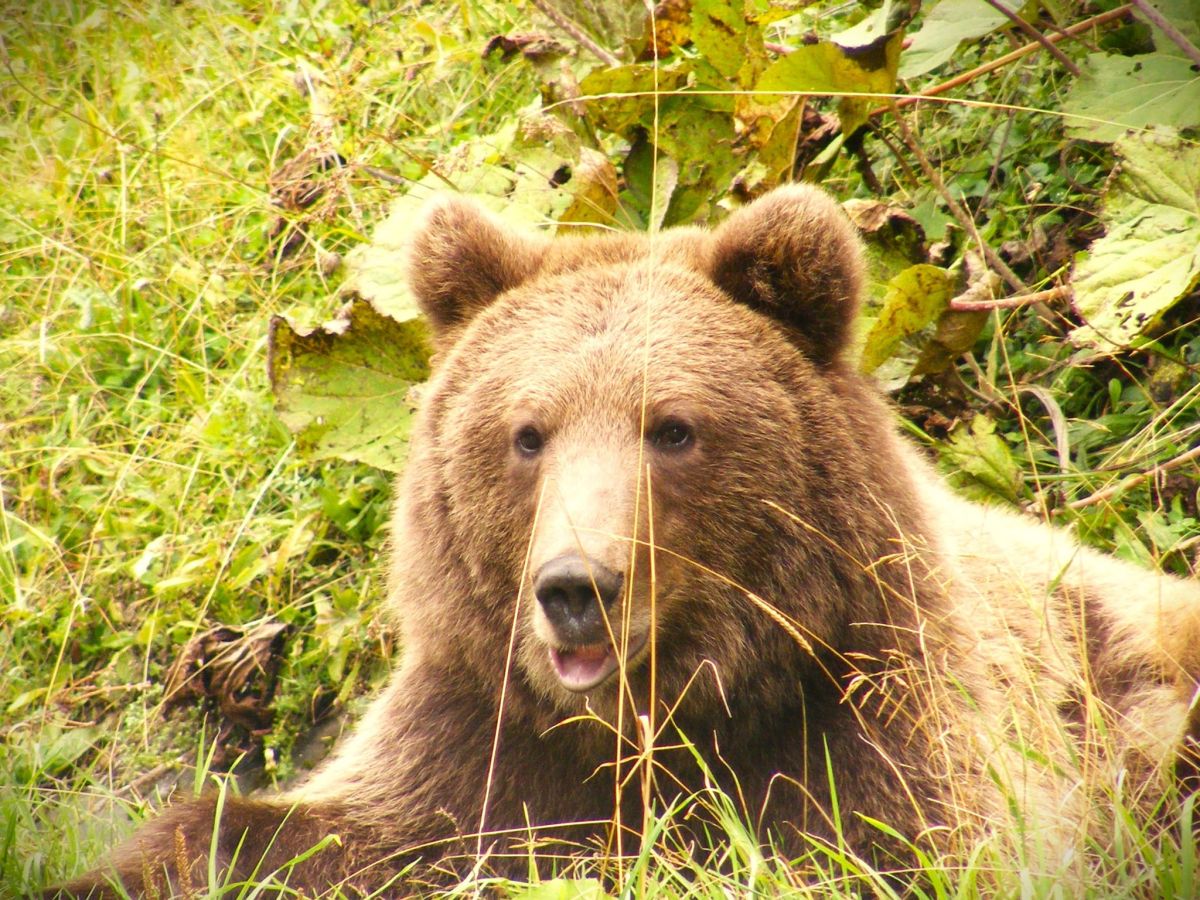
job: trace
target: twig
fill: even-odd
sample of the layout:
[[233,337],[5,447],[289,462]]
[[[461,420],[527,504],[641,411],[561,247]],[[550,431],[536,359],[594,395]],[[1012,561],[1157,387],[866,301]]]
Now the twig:
[[607,65],[611,67],[617,67],[621,65],[621,61],[611,53],[596,43],[575,23],[553,8],[543,0],[530,0],[531,4],[580,44]]
[[1195,64],[1200,65],[1200,48],[1198,48],[1154,7],[1146,0],[1131,0],[1131,4],[1146,18],[1158,28],[1184,52]]
[[[1007,54],[977,67],[917,94],[899,99],[894,106],[903,107],[918,103],[923,99],[937,96],[989,72],[1007,65],[1022,57],[1042,48],[1042,43],[1032,42]],[[1134,9],[1131,2],[1109,11],[1102,13],[1067,28],[1060,33],[1044,36],[1049,43],[1057,43],[1067,37],[1074,37],[1091,29],[1128,15]],[[880,106],[871,112],[871,116],[877,116],[892,109],[893,105]]]
[[1071,296],[1071,289],[1067,286],[1061,285],[1050,289],[1007,297],[984,300],[971,300],[959,298],[952,299],[949,304],[949,309],[962,312],[977,311],[989,311],[995,309],[1011,309],[1034,303],[1051,301]]
[[1132,474],[1122,479],[1117,483],[1081,499],[1068,503],[1066,508],[1073,509],[1084,508],[1107,500],[1118,494],[1147,480],[1178,467],[1191,460],[1200,459],[1200,444],[1184,453],[1164,463],[1155,466],[1143,472]]
[[[977,235],[977,230],[971,217],[950,193],[942,179],[923,152],[901,114],[897,110],[894,116],[902,140],[918,161],[926,177],[945,201],[950,212],[968,235]],[[990,269],[998,274],[1016,291],[1025,293],[1028,289],[1024,282],[1018,277],[986,242],[979,240],[979,245]]]
[[368,165],[361,165],[357,168],[366,174],[390,184],[401,186],[410,186],[412,183],[412,179],[408,179],[401,176],[395,175],[377,167]]
[[998,0],[984,0],[988,4],[1008,18],[1020,29],[1050,53],[1074,76],[1078,77],[1080,73],[1078,66],[1062,51],[1056,47],[1054,42],[1046,35],[1036,29],[1022,17]]

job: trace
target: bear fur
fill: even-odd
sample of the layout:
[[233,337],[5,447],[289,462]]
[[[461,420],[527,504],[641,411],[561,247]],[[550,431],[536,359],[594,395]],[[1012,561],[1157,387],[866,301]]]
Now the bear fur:
[[1018,514],[958,499],[896,431],[891,410],[845,357],[864,282],[860,241],[835,202],[814,187],[787,186],[736,212],[715,230],[555,238],[515,232],[467,199],[448,197],[431,204],[413,242],[409,280],[433,328],[438,354],[394,507],[389,598],[402,629],[402,658],[390,684],[330,761],[293,792],[267,799],[209,798],[168,807],[95,871],[60,890],[69,896],[102,895],[117,878],[133,895],[179,893],[205,882],[211,858],[226,880],[273,876],[310,895],[329,889],[412,891],[482,869],[528,878],[531,841],[548,857],[636,848],[648,798],[659,811],[679,802],[693,810],[672,820],[683,841],[705,846],[708,790],[722,788],[760,839],[788,858],[839,841],[876,868],[911,866],[907,844],[953,850],[990,831],[1017,832],[1040,847],[1067,847],[1087,828],[1096,784],[1154,798],[1183,758],[1200,665],[1200,585],[1138,569],[1082,547],[1068,534]]

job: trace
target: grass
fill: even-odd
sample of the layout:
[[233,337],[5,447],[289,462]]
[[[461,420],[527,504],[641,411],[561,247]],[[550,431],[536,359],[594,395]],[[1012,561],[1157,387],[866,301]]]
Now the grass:
[[[376,8],[356,2],[61,2],[15,5],[0,16],[0,261],[0,895],[17,895],[85,868],[178,786],[185,793],[210,782],[210,773],[263,768],[269,781],[295,771],[295,747],[329,711],[350,707],[384,677],[394,641],[376,617],[388,480],[368,467],[305,460],[274,415],[264,367],[267,321],[281,312],[311,325],[337,308],[338,259],[363,241],[400,183],[421,178],[429,161],[461,139],[490,131],[538,96],[536,71],[478,53],[486,37],[528,27],[525,6],[497,1]],[[1200,341],[1183,313],[1156,352],[1078,368],[1055,316],[1024,310],[993,314],[970,366],[930,394],[910,389],[899,400],[965,488],[1060,512],[1087,540],[1136,561],[1192,573],[1200,544],[1194,462],[1098,502],[1068,506],[1195,445],[1200,426]],[[1105,159],[1017,120],[997,158],[1004,113],[948,109],[929,114],[921,141],[951,184],[988,223],[985,238],[996,247],[1035,225],[1053,232],[1079,224],[1073,205],[1103,181]],[[819,891],[830,896],[893,888],[837,847],[815,847],[809,859],[783,863],[759,852],[725,797],[716,799],[726,834],[719,859],[698,863],[670,841],[672,811],[658,811],[662,838],[635,853],[621,881],[627,894],[698,897]],[[245,634],[265,620],[286,625],[269,678],[243,685],[271,715],[247,729],[207,703],[168,704],[163,686],[187,645],[219,625]],[[1195,849],[1188,841],[1160,844],[1132,811],[1114,824],[1113,848],[1092,859],[1091,896],[1190,896],[1197,888]],[[929,896],[1065,896],[1063,883],[1013,859],[1011,847],[999,840],[975,848],[958,869],[930,860]],[[894,196],[915,204],[930,196],[885,155],[877,173]],[[990,437],[955,437],[938,422],[970,409],[994,424]],[[288,170],[322,189],[310,203],[289,200]],[[332,175],[302,162],[329,147],[349,163]],[[851,165],[834,169],[829,182],[847,195],[863,189]]]
[[[313,127],[309,98],[295,86],[295,72],[330,67],[338,100],[353,111],[343,124],[341,153],[399,172],[454,141],[466,107],[481,116],[505,114],[527,89],[517,71],[489,71],[474,47],[456,47],[459,11],[372,13],[351,2],[243,6],[220,3],[37,3],[4,15],[1,154],[7,169],[0,209],[4,287],[0,309],[0,558],[2,711],[3,884],[16,891],[80,868],[155,800],[159,781],[116,793],[140,771],[180,777],[211,749],[195,735],[205,721],[222,770],[242,751],[261,752],[289,772],[292,742],[321,709],[365,691],[384,674],[390,635],[370,622],[377,599],[388,481],[373,470],[301,460],[274,414],[265,374],[266,322],[275,312],[317,322],[334,310],[337,275],[326,276],[329,258],[354,246],[396,188],[359,171],[306,210],[282,208],[271,198],[267,177],[305,147]],[[163,677],[182,646],[214,623],[244,627],[269,616],[294,628],[279,668],[275,724],[264,736],[232,735],[201,710],[163,712]],[[303,234],[294,250],[272,237],[280,221]],[[479,29],[506,26],[474,15]]]

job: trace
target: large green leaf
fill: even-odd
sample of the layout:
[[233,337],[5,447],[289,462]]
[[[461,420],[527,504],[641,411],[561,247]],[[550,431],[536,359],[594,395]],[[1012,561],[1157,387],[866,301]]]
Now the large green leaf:
[[1200,125],[1200,74],[1187,58],[1167,48],[1158,52],[1129,57],[1099,53],[1089,55],[1082,66],[1082,74],[1074,84],[1063,106],[1068,134],[1074,137],[1101,142],[1113,142],[1128,129],[1157,125],[1188,127]]
[[945,309],[953,293],[954,277],[944,269],[926,263],[908,267],[889,281],[882,308],[867,336],[860,364],[862,372],[872,372],[891,356],[902,341],[915,335],[932,324]]
[[1010,23],[1008,17],[984,0],[941,0],[925,17],[922,26],[913,36],[910,44],[903,52],[899,67],[899,75],[903,78],[912,78],[932,71],[951,59],[961,42],[982,37]]
[[307,333],[297,332],[285,318],[277,316],[271,320],[269,370],[278,415],[307,453],[316,458],[334,457],[364,462],[394,473],[401,469],[407,453],[408,436],[415,408],[410,389],[428,376],[427,325],[415,315],[401,322],[378,312],[369,302],[356,298],[340,320]]
[[695,0],[692,9],[691,38],[700,55],[724,77],[745,87],[752,85],[765,65],[765,52],[760,26],[747,17],[744,0]]
[[951,465],[950,479],[959,489],[976,499],[986,500],[998,497],[1012,504],[1020,502],[1022,491],[1021,475],[1008,444],[996,431],[996,423],[981,413],[972,419],[969,427],[963,422],[953,429],[948,444],[943,447],[942,459]]
[[410,293],[406,274],[408,249],[424,203],[436,192],[456,189],[470,194],[516,222],[558,227],[610,221],[616,204],[617,185],[614,167],[601,154],[583,145],[577,135],[552,117],[515,117],[495,133],[464,142],[434,162],[426,176],[394,202],[369,243],[356,247],[346,258],[347,276],[343,290],[355,298],[339,320],[311,332],[299,332],[285,319],[277,317],[271,322],[269,367],[278,415],[313,457],[333,457],[364,462],[396,472],[403,464],[414,406],[410,389],[428,376],[427,328]]
[[[1200,47],[1200,4],[1193,0],[1150,0],[1150,5],[1158,10],[1176,30],[1195,46]],[[1152,30],[1154,45],[1158,50],[1168,50],[1178,45],[1152,22],[1146,19]],[[1134,15],[1144,19],[1140,11],[1135,6]]]
[[803,93],[844,95],[839,114],[844,132],[850,134],[866,120],[866,106],[852,97],[844,96],[858,93],[889,94],[895,90],[897,64],[902,37],[899,31],[889,37],[885,35],[863,48],[847,48],[831,41],[800,46],[768,67],[763,73],[756,86],[759,92]]
[[1122,163],[1108,193],[1101,216],[1108,233],[1078,256],[1072,282],[1075,308],[1088,324],[1070,335],[1075,342],[1104,349],[1125,346],[1159,320],[1164,312],[1200,282],[1200,147],[1164,130],[1127,136],[1114,145]]
[[[726,93],[707,94],[732,88],[716,69],[701,60],[690,60],[680,65],[659,68],[657,76],[652,66],[639,65],[594,71],[579,83],[591,120],[603,129],[631,140],[635,182],[645,183],[647,142],[675,163],[670,176],[676,182],[666,213],[657,208],[654,216],[666,225],[706,220],[711,214],[713,202],[721,196],[743,162],[740,149],[735,147],[732,98]],[[697,88],[698,93],[669,94],[685,86]]]
[[869,70],[852,58],[839,46],[830,42],[802,45],[774,63],[764,72],[757,85],[759,91],[802,92],[824,94],[835,94],[865,92],[889,92],[893,86],[885,70]]

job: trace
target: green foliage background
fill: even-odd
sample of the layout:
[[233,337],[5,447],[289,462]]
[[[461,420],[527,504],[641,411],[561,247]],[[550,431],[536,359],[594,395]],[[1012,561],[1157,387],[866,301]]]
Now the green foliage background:
[[[891,108],[891,96],[926,91],[1030,41],[986,3],[868,5],[714,0],[660,4],[656,31],[622,2],[556,3],[557,21],[522,3],[231,2],[54,2],[0,7],[0,566],[0,894],[18,894],[81,869],[173,790],[198,790],[213,772],[245,771],[246,785],[291,776],[384,674],[395,647],[379,607],[390,470],[402,464],[404,429],[381,438],[366,420],[340,426],[337,404],[317,410],[293,374],[364,350],[358,341],[391,327],[421,341],[396,265],[413,207],[436,188],[477,192],[516,220],[558,228],[649,228],[718,219],[733,206],[790,177],[818,180],[880,226],[870,231],[874,286],[862,333],[869,364],[962,489],[1050,517],[1124,558],[1194,576],[1200,541],[1196,454],[1200,425],[1199,239],[1197,77],[1180,46],[1129,13],[1057,44],[1080,73],[1042,51],[975,75],[924,104]],[[1073,285],[1078,311],[1060,294],[980,312],[948,309],[985,246],[1031,291]],[[167,702],[172,667],[231,645],[255,661],[231,681]],[[379,378],[349,392],[411,409],[425,362],[416,349],[380,364]],[[1154,891],[1187,869],[1180,856],[1154,862],[1148,888],[1133,856],[1101,864],[1101,881]],[[1102,14],[1117,4],[1056,1],[1021,8],[1045,35]],[[340,311],[346,290],[361,310],[342,337],[300,337]],[[1187,0],[1156,4],[1195,46],[1200,23]],[[1138,285],[1140,318],[1112,340],[1127,281]],[[267,376],[268,336],[275,316],[277,364],[276,397]],[[662,877],[663,893],[724,889],[689,875],[691,889]],[[1015,285],[974,278],[986,297],[1018,295]],[[947,877],[950,893],[973,894],[975,875]],[[255,641],[262,624],[284,625],[276,640]],[[1133,267],[1114,275],[1107,258]]]

